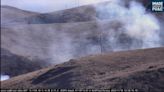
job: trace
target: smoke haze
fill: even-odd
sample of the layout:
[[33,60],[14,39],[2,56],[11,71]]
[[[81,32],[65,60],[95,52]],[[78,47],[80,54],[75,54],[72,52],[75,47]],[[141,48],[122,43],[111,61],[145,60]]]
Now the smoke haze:
[[[158,47],[162,46],[161,45],[160,39],[161,41],[160,34],[160,28],[158,20],[155,16],[147,12],[146,11],[145,7],[140,4],[140,3],[133,1],[130,2],[129,7],[127,7],[119,0],[115,0],[115,1],[108,3],[104,5],[95,5],[96,12],[98,16],[97,17],[97,21],[104,19],[108,20],[110,25],[115,25],[108,28],[109,29],[104,29],[104,24],[100,22],[97,23],[97,28],[100,33],[96,38],[92,38],[92,40],[84,39],[80,39],[80,42],[75,43],[75,39],[67,35],[61,37],[62,40],[60,44],[52,46],[53,52],[51,53],[56,53],[57,54],[53,54],[54,61],[66,61],[72,58],[74,58],[84,56],[101,53],[119,51],[128,50],[141,49]],[[85,34],[90,34],[89,32]],[[58,49],[58,48],[62,48],[63,49]]]

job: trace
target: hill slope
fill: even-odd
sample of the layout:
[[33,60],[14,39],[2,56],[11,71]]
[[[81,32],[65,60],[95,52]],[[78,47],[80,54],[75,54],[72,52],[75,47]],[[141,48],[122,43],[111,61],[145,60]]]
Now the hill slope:
[[13,78],[9,80],[2,82],[2,89],[8,89],[35,88],[56,88],[75,89],[73,88],[80,89],[91,88],[96,89],[119,88],[136,89],[141,90],[145,92],[162,92],[164,89],[164,48],[153,48],[155,49],[137,50],[133,51],[119,52],[107,54],[98,55],[86,57],[78,59],[73,59],[66,63],[61,64],[34,72]]
[[16,55],[5,49],[1,48],[1,60],[0,62],[1,74],[10,76],[11,77],[17,76],[23,74],[28,73],[33,71],[38,70],[42,68],[47,66],[48,64],[46,62],[39,60],[30,60],[22,56],[20,56]]

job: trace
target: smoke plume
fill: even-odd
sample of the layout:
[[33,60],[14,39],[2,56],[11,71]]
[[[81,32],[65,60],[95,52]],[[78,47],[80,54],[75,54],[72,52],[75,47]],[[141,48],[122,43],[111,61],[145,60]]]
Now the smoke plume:
[[[158,47],[162,44],[160,44],[160,39],[159,35],[160,27],[157,19],[151,14],[147,12],[146,11],[145,7],[140,4],[140,3],[133,1],[130,2],[129,7],[125,6],[125,4],[120,3],[124,1],[120,0],[115,0],[115,2],[111,2],[107,4],[98,6],[95,6],[96,10],[97,10],[98,16],[101,19],[107,19],[111,21],[116,21],[122,24],[123,25],[116,30],[115,29],[113,30],[112,28],[107,30],[102,30],[105,31],[109,31],[108,38],[107,36],[108,41],[107,43],[111,46],[114,51],[121,50],[137,49],[142,48],[147,48]],[[123,36],[122,38],[121,40],[121,36]]]
[[[101,4],[95,4],[94,8],[95,7],[97,15],[97,29],[95,30],[93,29],[85,33],[81,33],[77,40],[77,38],[72,37],[69,35],[65,33],[61,33],[60,38],[59,44],[56,44],[52,45],[51,50],[54,61],[66,61],[72,58],[76,58],[89,55],[101,53],[120,51],[128,50],[141,49],[157,47],[161,47],[160,40],[160,35],[159,37],[160,31],[160,27],[158,21],[155,16],[150,13],[147,12],[144,6],[143,6],[139,3],[134,1],[134,0],[130,2],[128,6],[121,0],[115,0],[107,3]],[[108,21],[109,25],[109,27],[108,28],[104,28],[104,23],[101,21],[104,20]],[[97,31],[99,35],[94,35]],[[88,38],[86,38],[87,36],[85,35],[90,35]]]

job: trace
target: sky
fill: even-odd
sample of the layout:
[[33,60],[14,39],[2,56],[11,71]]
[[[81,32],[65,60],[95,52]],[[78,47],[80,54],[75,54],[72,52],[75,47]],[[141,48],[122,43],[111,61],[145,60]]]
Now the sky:
[[65,9],[70,8],[71,8],[83,5],[95,3],[106,1],[110,1],[108,0],[1,0],[1,5],[7,5],[19,8],[25,10],[33,11],[35,12],[39,12],[43,13],[56,11]]

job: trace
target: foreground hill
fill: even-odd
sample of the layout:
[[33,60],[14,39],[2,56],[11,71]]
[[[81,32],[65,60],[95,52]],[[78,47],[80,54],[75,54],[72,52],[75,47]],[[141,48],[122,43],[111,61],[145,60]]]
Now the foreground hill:
[[164,48],[153,48],[155,49],[138,50],[132,51],[118,52],[114,53],[91,56],[78,59],[73,59],[68,62],[51,67],[34,72],[13,78],[9,80],[2,82],[1,83],[2,89],[12,89],[33,88],[54,88],[75,89],[73,88],[80,89],[90,89],[88,88],[96,89],[100,89],[115,88],[119,89],[123,88],[130,89],[136,89],[141,90],[145,92],[162,92],[164,89]]

